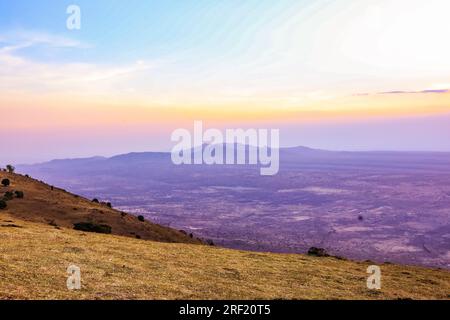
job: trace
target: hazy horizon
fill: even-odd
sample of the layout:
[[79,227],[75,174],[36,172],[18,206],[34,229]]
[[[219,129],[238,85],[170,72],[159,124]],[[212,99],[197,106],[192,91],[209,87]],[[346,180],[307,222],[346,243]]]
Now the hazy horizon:
[[[47,162],[55,160],[74,160],[78,159],[101,158],[105,158],[105,159],[117,156],[136,153],[165,153],[170,154],[171,150],[167,149],[168,150],[131,150],[119,153],[101,154],[87,154],[83,155],[55,157],[43,158],[40,160],[28,162],[10,161],[6,161],[0,162],[0,167],[4,167],[9,164],[21,166],[24,165],[33,165]],[[384,152],[427,153],[450,153],[450,150],[422,150],[404,149],[406,150],[390,149],[345,149],[317,148],[305,145],[288,145],[286,146],[280,146],[279,150],[280,149],[301,148],[306,148],[314,150],[330,151],[335,152],[373,152],[375,153]]]

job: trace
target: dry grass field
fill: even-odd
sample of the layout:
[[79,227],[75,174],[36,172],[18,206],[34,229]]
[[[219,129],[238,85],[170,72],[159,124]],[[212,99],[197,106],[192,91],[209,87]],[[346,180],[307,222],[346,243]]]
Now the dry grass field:
[[[409,299],[450,299],[450,271],[385,264],[381,265],[382,287],[380,291],[367,289],[366,284],[368,262],[354,262],[330,257],[324,258],[293,254],[254,253],[195,244],[158,242],[121,236],[82,232],[71,229],[69,224],[63,225],[71,219],[57,219],[58,212],[63,216],[73,208],[79,206],[77,212],[93,212],[97,205],[59,190],[51,197],[37,200],[32,198],[52,193],[39,191],[46,186],[28,178],[9,175],[14,181],[10,188],[24,190],[25,198],[8,201],[8,210],[0,210],[0,299]],[[71,291],[66,288],[67,269],[71,264],[81,268],[82,289]],[[44,220],[54,216],[57,226],[50,225]],[[39,221],[39,212],[45,218]],[[31,207],[40,202],[40,207]]]

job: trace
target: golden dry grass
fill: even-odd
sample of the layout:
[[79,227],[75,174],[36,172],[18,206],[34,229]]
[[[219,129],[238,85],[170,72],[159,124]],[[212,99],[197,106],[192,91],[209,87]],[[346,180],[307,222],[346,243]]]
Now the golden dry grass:
[[[449,271],[392,265],[382,265],[382,290],[376,291],[366,289],[366,269],[369,264],[328,258],[319,258],[290,254],[255,253],[188,244],[175,244],[147,241],[118,236],[85,233],[63,228],[57,229],[46,225],[20,220],[8,214],[0,213],[0,299],[7,299],[394,299],[401,298],[424,299],[448,299],[450,291],[450,275]],[[67,267],[74,264],[81,268],[82,290],[70,291],[66,288]]]
[[[129,215],[123,217],[121,213],[64,191],[23,176],[1,172],[0,178],[8,177],[12,182],[11,187],[0,187],[0,193],[13,190],[25,191],[25,198],[8,201],[8,209],[0,211],[0,299],[392,299],[401,298],[424,299],[450,299],[450,271],[382,264],[382,290],[376,291],[366,289],[366,269],[369,264],[328,258],[315,258],[302,255],[246,252],[205,246],[177,231],[148,222],[143,223]],[[114,236],[81,232],[72,230],[73,223],[87,220],[112,225]],[[82,275],[82,290],[70,291],[66,288],[67,268],[72,264],[80,266]],[[144,239],[182,243],[166,243],[140,240],[133,238],[136,233]],[[50,226],[49,221],[58,226]]]

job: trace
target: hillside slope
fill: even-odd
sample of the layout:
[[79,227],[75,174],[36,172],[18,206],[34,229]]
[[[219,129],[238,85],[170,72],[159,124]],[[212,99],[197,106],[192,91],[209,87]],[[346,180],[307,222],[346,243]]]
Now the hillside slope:
[[[0,216],[0,299],[394,299],[401,298],[424,299],[449,299],[450,289],[450,275],[449,271],[381,264],[382,286],[380,291],[368,290],[366,286],[366,269],[369,263],[347,261],[334,258],[321,258],[290,254],[275,254],[247,252],[200,245],[160,243],[110,235],[78,232],[70,229],[56,229],[46,225],[19,220],[3,212]],[[82,290],[69,291],[66,286],[68,265],[76,264],[81,270]]]
[[98,225],[106,225],[111,227],[111,234],[132,237],[148,240],[167,242],[190,243],[202,243],[197,239],[191,238],[179,231],[152,223],[148,221],[141,222],[134,216],[113,209],[104,204],[96,203],[89,200],[28,177],[17,174],[13,174],[5,172],[0,172],[0,180],[5,179],[9,179],[11,183],[8,187],[0,186],[0,199],[7,191],[23,191],[24,195],[23,199],[13,199],[7,202],[7,208],[0,213],[7,213],[19,219],[49,224],[56,227],[73,228],[75,223],[92,223]]
[[[355,262],[329,257],[323,258],[292,254],[259,253],[196,245],[199,241],[186,236],[180,232],[146,222],[140,222],[136,218],[82,198],[23,176],[1,172],[0,178],[8,177],[12,183],[10,187],[0,187],[2,193],[13,190],[24,191],[25,198],[8,200],[8,208],[0,211],[0,299],[394,299],[401,298],[424,299],[450,299],[450,271],[385,264],[381,265],[382,277],[382,289],[378,291],[368,290],[366,284],[368,262]],[[73,230],[73,223],[86,220],[111,225],[114,235],[91,233]],[[71,264],[81,268],[82,290],[70,291],[66,288],[67,269]],[[174,243],[148,241],[143,239],[150,239]],[[135,239],[137,233],[141,239]]]

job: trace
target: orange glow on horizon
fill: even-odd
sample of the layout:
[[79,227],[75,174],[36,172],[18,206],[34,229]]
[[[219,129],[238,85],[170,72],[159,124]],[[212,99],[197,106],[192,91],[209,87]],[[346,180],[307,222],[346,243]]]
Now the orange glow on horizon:
[[17,95],[0,98],[0,112],[5,115],[12,109],[17,116],[8,119],[7,128],[20,128],[27,131],[35,129],[68,128],[129,126],[150,124],[154,129],[161,129],[165,127],[173,127],[178,124],[196,120],[211,121],[218,123],[231,123],[280,122],[292,123],[325,122],[338,122],[381,117],[396,117],[444,114],[450,112],[450,93],[442,93],[436,94],[418,93],[416,94],[396,94],[340,97],[328,100],[306,103],[297,105],[284,103],[282,99],[278,102],[246,102],[202,104],[197,105],[193,103],[165,105],[138,100],[111,100],[100,97],[56,96],[36,96],[24,98]]

